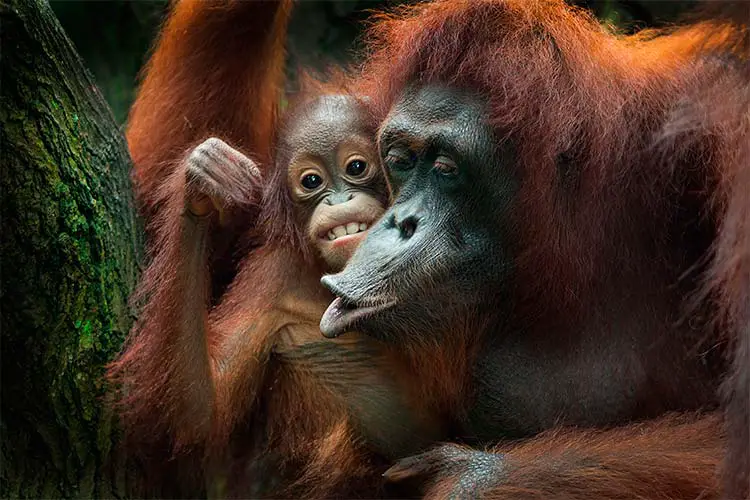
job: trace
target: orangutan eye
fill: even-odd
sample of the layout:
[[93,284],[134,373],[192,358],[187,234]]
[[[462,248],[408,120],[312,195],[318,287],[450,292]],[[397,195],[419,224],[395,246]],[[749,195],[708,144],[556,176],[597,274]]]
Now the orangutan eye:
[[362,175],[366,171],[367,167],[367,163],[362,160],[353,160],[348,163],[346,167],[346,174],[352,177],[357,177]]
[[397,148],[392,148],[387,152],[385,159],[385,163],[391,168],[398,170],[407,170],[411,168],[415,165],[417,158],[416,154],[410,151]]
[[434,163],[434,167],[436,171],[443,175],[450,176],[455,176],[458,172],[458,168],[456,164],[450,157],[443,155],[439,155],[436,159]]
[[323,182],[323,180],[319,175],[312,173],[303,176],[300,182],[303,187],[308,190],[313,190],[321,186]]

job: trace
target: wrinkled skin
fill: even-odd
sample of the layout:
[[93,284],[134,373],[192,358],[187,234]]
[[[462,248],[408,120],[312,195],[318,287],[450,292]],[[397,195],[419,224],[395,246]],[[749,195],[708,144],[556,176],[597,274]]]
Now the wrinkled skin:
[[396,200],[379,223],[371,229],[362,251],[357,251],[343,273],[324,277],[322,283],[339,297],[329,308],[321,323],[322,334],[332,338],[355,328],[378,337],[403,336],[414,329],[414,334],[441,327],[491,304],[500,291],[508,269],[510,246],[495,244],[507,222],[503,219],[516,186],[509,150],[498,149],[479,100],[470,94],[437,87],[427,87],[407,94],[391,113],[380,133],[380,151]]
[[[511,147],[496,148],[497,141],[487,123],[481,100],[470,94],[441,87],[426,87],[408,93],[392,111],[381,130],[379,140],[380,152],[395,199],[394,204],[372,229],[343,272],[323,277],[322,281],[338,298],[330,305],[321,321],[321,330],[326,337],[334,337],[354,329],[388,341],[407,344],[425,337],[458,334],[454,329],[463,319],[483,315],[500,300],[510,268],[512,247],[502,235],[508,224],[509,202],[517,191]],[[447,445],[400,461],[385,474],[387,479],[428,488],[439,478],[448,475],[458,478],[447,496],[454,498],[473,496],[496,483],[503,468],[503,457]],[[471,417],[462,426],[462,433],[475,434]]]
[[[381,172],[371,130],[363,118],[358,103],[351,97],[340,95],[324,95],[296,110],[296,116],[284,131],[280,148],[282,164],[288,165],[287,181],[299,225],[305,228],[310,245],[322,260],[324,269],[334,271],[342,268],[366,234],[365,225],[368,229],[383,213],[388,191]],[[329,239],[329,235],[336,227],[346,227],[349,223],[364,228],[359,232]]]
[[[467,443],[489,445],[505,437],[525,437],[562,425],[595,426],[619,424],[672,411],[710,407],[717,381],[697,356],[679,356],[688,332],[674,328],[655,349],[653,330],[668,327],[654,323],[669,314],[668,303],[642,301],[643,310],[626,309],[616,301],[614,318],[593,314],[579,324],[536,324],[536,317],[515,316],[516,266],[517,220],[533,220],[534,214],[525,214],[527,219],[513,216],[522,178],[511,140],[499,141],[487,122],[484,103],[476,95],[435,85],[407,91],[385,120],[379,136],[380,154],[396,199],[357,250],[342,272],[322,277],[322,283],[337,296],[321,320],[321,331],[329,338],[354,330],[412,349],[468,333],[460,328],[470,319],[483,319],[470,368],[466,406],[457,410],[456,438]],[[391,472],[394,479],[409,478],[436,485],[435,479],[450,477],[457,481],[448,496],[494,487],[490,476],[502,477],[504,456],[467,452],[458,460],[447,448],[438,448],[419,457],[403,460]],[[664,368],[665,353],[676,353],[667,372]],[[611,296],[599,300],[622,298],[613,287]],[[490,457],[492,474],[475,472],[485,470]],[[654,315],[653,308],[661,308],[662,316]]]

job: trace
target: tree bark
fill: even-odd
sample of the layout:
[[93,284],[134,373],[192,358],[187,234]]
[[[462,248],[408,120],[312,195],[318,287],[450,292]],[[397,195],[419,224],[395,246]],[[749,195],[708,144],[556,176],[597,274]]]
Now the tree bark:
[[127,300],[137,281],[142,242],[129,177],[130,162],[125,141],[105,102],[45,0],[0,0],[1,47],[0,78],[1,229],[2,275],[0,290],[2,361],[2,411],[0,423],[2,458],[1,497],[120,497],[129,490],[123,465],[117,464],[115,419],[106,409],[107,389],[102,377],[105,366],[118,351],[133,319]]

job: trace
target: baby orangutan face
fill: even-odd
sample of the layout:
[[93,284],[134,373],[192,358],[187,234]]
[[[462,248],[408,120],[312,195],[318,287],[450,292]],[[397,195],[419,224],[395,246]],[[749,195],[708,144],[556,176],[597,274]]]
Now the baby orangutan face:
[[383,214],[388,198],[387,185],[378,163],[375,142],[375,131],[367,126],[361,109],[355,99],[346,96],[332,95],[319,98],[301,109],[285,133],[285,149],[291,153],[288,169],[288,185],[297,210],[298,221],[306,224],[308,237],[327,267],[328,272],[342,269],[373,223]]

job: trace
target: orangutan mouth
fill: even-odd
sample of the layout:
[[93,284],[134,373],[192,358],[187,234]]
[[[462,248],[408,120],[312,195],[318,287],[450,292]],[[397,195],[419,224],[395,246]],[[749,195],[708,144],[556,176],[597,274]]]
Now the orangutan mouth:
[[356,324],[363,320],[388,309],[395,305],[395,300],[379,304],[371,305],[358,305],[353,302],[342,297],[337,297],[328,307],[321,319],[320,324],[320,328],[324,337],[329,338],[335,338],[343,334],[356,328]]

